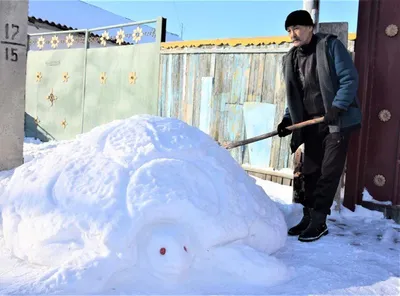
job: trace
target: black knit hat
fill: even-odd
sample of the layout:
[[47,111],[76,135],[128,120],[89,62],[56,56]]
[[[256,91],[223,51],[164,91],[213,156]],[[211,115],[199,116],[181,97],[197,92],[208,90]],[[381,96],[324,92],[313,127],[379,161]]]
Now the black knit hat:
[[291,12],[287,17],[285,23],[285,30],[290,26],[302,25],[305,26],[314,26],[313,20],[312,20],[311,16],[308,11],[304,10],[298,10]]

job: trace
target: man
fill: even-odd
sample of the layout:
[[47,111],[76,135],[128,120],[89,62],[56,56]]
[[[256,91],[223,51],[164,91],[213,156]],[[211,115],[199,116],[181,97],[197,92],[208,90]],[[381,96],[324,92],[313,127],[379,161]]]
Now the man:
[[[292,134],[290,146],[293,154],[304,142],[304,158],[303,169],[305,189],[305,197],[303,203],[303,217],[299,224],[289,229],[288,235],[298,235],[300,241],[314,241],[327,234],[326,218],[329,214],[345,163],[350,134],[354,130],[361,127],[361,113],[356,95],[358,86],[358,75],[352,60],[346,48],[334,35],[313,33],[314,26],[313,21],[309,13],[303,10],[297,10],[288,15],[285,23],[285,27],[294,45],[283,60],[283,71],[287,96],[287,107],[282,120],[277,129],[279,137],[284,137]],[[291,132],[285,128],[292,124],[323,116],[325,122]]]

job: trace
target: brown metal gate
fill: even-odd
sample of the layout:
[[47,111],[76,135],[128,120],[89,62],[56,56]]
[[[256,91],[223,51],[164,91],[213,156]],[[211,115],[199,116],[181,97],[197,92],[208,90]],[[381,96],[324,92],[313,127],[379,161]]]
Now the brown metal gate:
[[374,199],[381,201],[391,201],[393,205],[400,204],[400,98],[398,89],[400,73],[400,1],[396,0],[379,1],[360,1],[357,38],[355,50],[355,62],[360,75],[359,95],[363,111],[363,127],[359,135],[353,138],[348,158],[348,167],[346,181],[345,206],[352,209],[356,203],[361,203],[362,191],[366,188]]

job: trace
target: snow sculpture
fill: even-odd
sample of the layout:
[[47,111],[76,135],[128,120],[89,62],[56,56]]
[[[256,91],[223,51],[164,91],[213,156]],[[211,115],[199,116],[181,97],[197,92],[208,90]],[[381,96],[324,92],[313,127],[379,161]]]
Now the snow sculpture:
[[[176,119],[147,116],[136,116],[98,127],[74,140],[58,147],[49,155],[30,161],[16,170],[2,198],[1,207],[5,242],[15,256],[32,263],[50,266],[54,270],[43,281],[44,288],[61,287],[68,292],[100,292],[121,280],[124,276],[137,283],[135,288],[157,292],[153,280],[162,281],[171,288],[184,287],[186,282],[195,280],[196,274],[212,272],[216,282],[235,280],[257,285],[274,284],[286,278],[287,268],[271,255],[285,245],[287,227],[282,213],[260,187],[241,168],[224,148],[198,129]],[[163,292],[168,286],[164,286],[158,292]]]

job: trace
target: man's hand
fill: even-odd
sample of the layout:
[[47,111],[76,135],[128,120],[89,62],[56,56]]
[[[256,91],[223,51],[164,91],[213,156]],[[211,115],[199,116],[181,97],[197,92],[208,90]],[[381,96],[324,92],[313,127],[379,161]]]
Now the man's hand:
[[278,136],[280,137],[284,137],[289,135],[293,132],[285,128],[291,125],[292,125],[292,121],[289,119],[285,117],[278,126],[277,128]]
[[327,124],[331,125],[337,123],[337,121],[339,117],[340,113],[342,110],[334,106],[332,106],[325,115],[324,118],[324,122]]

